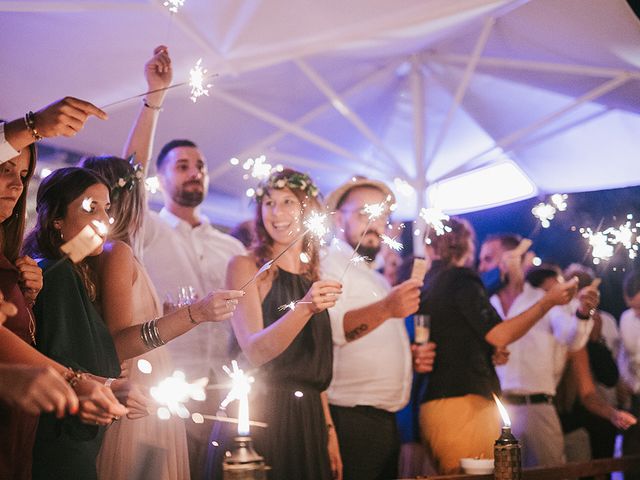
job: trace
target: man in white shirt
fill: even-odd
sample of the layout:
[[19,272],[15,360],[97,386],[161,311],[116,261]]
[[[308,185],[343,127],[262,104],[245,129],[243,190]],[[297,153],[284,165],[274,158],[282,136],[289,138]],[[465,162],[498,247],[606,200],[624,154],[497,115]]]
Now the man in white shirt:
[[[523,443],[523,466],[549,466],[564,463],[564,451],[563,434],[553,400],[561,372],[565,368],[567,352],[580,350],[586,343],[592,326],[590,311],[598,305],[598,292],[589,286],[578,293],[578,308],[575,312],[568,306],[557,306],[548,311],[522,338],[509,345],[510,356],[507,364],[495,367],[500,380],[504,400],[510,411],[514,435]],[[536,269],[529,271],[526,282],[516,285],[514,293],[513,279],[507,278],[506,287],[491,297],[491,303],[503,319],[512,318],[535,304],[552,284],[561,280],[560,271],[544,269]],[[497,267],[506,252],[514,249],[520,243],[517,236],[506,234],[489,237],[481,246],[479,271],[484,272]]]
[[[625,275],[623,286],[624,299],[628,309],[622,313],[619,324],[620,330],[621,347],[618,362],[621,377],[623,382],[631,393],[631,413],[638,417],[640,413],[640,270],[634,269]],[[623,455],[639,454],[640,450],[640,427],[636,424],[624,433]],[[633,475],[632,479],[640,478],[640,475]]]
[[82,129],[89,116],[93,115],[104,120],[108,118],[105,112],[86,101],[71,97],[66,97],[49,105],[34,113],[30,111],[23,117],[5,123],[0,121],[0,164],[19,155],[22,150],[40,139],[61,136],[72,137]]
[[[145,266],[161,298],[176,301],[182,286],[188,292],[190,286],[197,297],[201,298],[213,290],[224,288],[227,264],[233,256],[245,254],[244,246],[237,240],[213,227],[206,218],[199,213],[199,206],[203,201],[208,190],[209,181],[206,160],[196,144],[188,140],[173,140],[163,147],[157,158],[157,172],[164,194],[164,206],[159,213],[150,212],[146,220],[144,238],[142,247]],[[222,366],[229,363],[228,351],[231,335],[230,322],[205,322],[167,345],[176,369],[182,370],[190,380],[202,377],[212,377],[212,383],[219,383],[223,374]],[[189,450],[192,478],[199,478],[204,468],[210,425],[198,425],[188,422]],[[213,398],[208,408],[214,408]]]
[[[333,378],[328,393],[332,416],[338,436],[343,464],[343,479],[356,480],[396,478],[399,444],[395,413],[407,403],[411,387],[412,353],[403,318],[417,311],[422,280],[408,280],[392,288],[381,274],[373,269],[373,262],[381,247],[380,234],[384,233],[390,207],[395,200],[389,188],[382,182],[359,178],[343,185],[330,194],[326,201],[329,209],[335,212],[336,237],[322,260],[323,276],[343,282],[343,293],[330,314],[334,347],[334,363]],[[433,343],[419,348],[413,347],[416,371],[426,372],[431,370],[435,354]],[[364,207],[376,204],[384,204],[384,213],[371,217]],[[362,261],[352,261],[363,257]]]

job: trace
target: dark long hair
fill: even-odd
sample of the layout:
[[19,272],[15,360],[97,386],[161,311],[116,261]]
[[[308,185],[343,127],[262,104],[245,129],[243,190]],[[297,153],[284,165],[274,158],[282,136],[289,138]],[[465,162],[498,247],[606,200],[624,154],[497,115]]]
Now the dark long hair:
[[[263,200],[274,187],[267,187],[265,193],[258,198],[256,202],[255,233],[254,243],[252,247],[252,252],[260,266],[273,258],[273,240],[265,229],[261,209]],[[302,275],[306,278],[312,281],[316,281],[319,277],[319,250],[318,241],[309,233],[302,238],[303,246],[303,251],[307,254],[309,261],[304,264]],[[282,188],[289,188],[300,202],[302,206],[301,218],[303,219],[314,211],[318,212],[322,211],[320,202],[316,196],[308,195],[309,189],[291,188],[290,184]],[[266,183],[273,186],[278,180],[283,179],[287,181],[290,177],[304,175],[292,169],[285,169],[281,172],[278,172],[273,174]]]
[[122,158],[113,156],[102,156],[98,157],[87,157],[81,160],[80,166],[98,173],[110,184],[111,208],[110,213],[115,220],[109,230],[109,240],[120,240],[132,247],[136,238],[142,227],[144,213],[146,202],[146,197],[144,185],[144,173],[142,169],[137,169],[128,161]]
[[0,224],[0,248],[5,257],[12,263],[18,258],[22,245],[22,241],[24,236],[26,217],[28,190],[28,186],[34,172],[37,158],[37,150],[35,144],[31,144],[28,148],[30,157],[27,175],[22,180],[23,190],[14,207],[11,216]]

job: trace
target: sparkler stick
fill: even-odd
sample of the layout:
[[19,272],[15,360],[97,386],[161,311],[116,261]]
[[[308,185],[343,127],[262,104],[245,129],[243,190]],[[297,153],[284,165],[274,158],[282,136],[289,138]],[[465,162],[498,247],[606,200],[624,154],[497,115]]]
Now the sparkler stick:
[[[135,99],[140,98],[148,94],[164,91],[180,87],[191,84],[191,80],[190,80],[171,85],[170,86],[143,92],[143,93],[112,102],[101,107],[100,108],[104,110],[113,106],[127,102]],[[219,73],[215,73],[204,76],[203,79],[210,79],[219,76]]]

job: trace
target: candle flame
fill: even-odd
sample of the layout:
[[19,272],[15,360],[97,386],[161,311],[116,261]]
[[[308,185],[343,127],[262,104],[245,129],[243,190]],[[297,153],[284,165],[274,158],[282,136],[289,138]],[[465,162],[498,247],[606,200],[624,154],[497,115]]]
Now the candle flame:
[[239,400],[238,423],[238,434],[242,436],[249,435],[250,431],[248,396],[251,389],[251,385],[254,381],[253,377],[245,374],[243,370],[239,368],[237,363],[234,359],[232,362],[232,370],[225,365],[223,369],[232,380],[232,388],[222,402],[220,408],[224,410],[232,401]]
[[495,402],[496,402],[499,411],[503,421],[504,427],[511,427],[511,421],[509,417],[508,413],[506,409],[499,399],[495,394],[492,394]]

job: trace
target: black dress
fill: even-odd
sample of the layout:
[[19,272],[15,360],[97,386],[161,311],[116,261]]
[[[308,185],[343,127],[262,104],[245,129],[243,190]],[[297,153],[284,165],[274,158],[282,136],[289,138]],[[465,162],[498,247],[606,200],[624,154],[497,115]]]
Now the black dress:
[[[325,311],[313,316],[285,351],[255,372],[256,383],[253,387],[249,401],[251,419],[268,423],[268,428],[251,427],[251,433],[256,451],[265,458],[265,463],[271,467],[268,477],[273,480],[326,480],[332,478],[327,448],[327,429],[320,394],[328,388],[332,376],[333,350],[329,314]],[[311,282],[298,275],[279,269],[269,292],[262,303],[264,329],[274,323],[289,310],[282,311],[279,307],[302,298],[311,286]],[[229,446],[228,439],[224,439],[225,449]],[[234,436],[232,432],[227,432],[225,436]]]
[[[47,270],[54,262],[50,260],[44,260],[39,263],[45,274],[44,285],[34,306],[37,328],[36,333],[37,349],[63,365],[104,377],[118,377],[120,373],[119,363],[114,344],[106,325],[90,300],[81,279],[69,261],[57,266],[47,274]],[[105,428],[81,423],[78,417],[69,415],[59,420],[52,414],[43,414],[40,418],[33,453],[33,479],[38,480],[76,479],[89,480],[97,478],[96,460]]]
[[[0,479],[26,480],[31,478],[32,452],[38,421],[38,416],[30,415],[18,408],[12,407],[0,400]],[[14,316],[7,319],[3,327],[9,330],[28,344],[32,345],[31,330],[36,327],[32,323],[31,314],[18,283],[20,276],[18,269],[0,252],[0,288],[5,300],[11,302],[17,307],[18,313]]]

